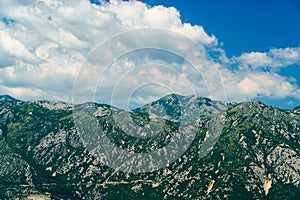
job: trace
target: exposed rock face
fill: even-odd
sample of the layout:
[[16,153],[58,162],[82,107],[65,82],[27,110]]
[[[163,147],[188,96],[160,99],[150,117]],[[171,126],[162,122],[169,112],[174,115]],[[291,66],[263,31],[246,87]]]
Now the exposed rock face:
[[27,200],[50,200],[52,199],[48,196],[42,195],[29,195],[29,196],[24,199]]
[[270,187],[271,189],[272,180],[264,180],[264,185],[263,185],[266,197],[268,195],[269,191]]
[[[25,102],[6,96],[0,98],[0,199],[194,199],[299,199],[300,193],[300,113],[298,108],[293,110],[282,110],[265,105],[259,102],[247,102],[228,106],[223,103],[195,96],[185,97],[171,95],[132,111],[126,111],[107,105],[92,103],[73,105],[61,102]],[[120,154],[120,150],[125,150],[133,155],[156,151],[166,156],[165,161],[169,159],[161,149],[169,144],[175,151],[179,143],[172,143],[172,138],[180,137],[182,133],[192,133],[193,138],[184,151],[176,154],[172,162],[167,163],[165,167],[155,168],[155,158],[150,156],[139,160]],[[110,158],[117,158],[114,164],[120,168],[114,168],[106,164]],[[138,173],[129,170],[141,170],[146,166],[154,170]],[[127,161],[122,165],[117,165],[120,160]],[[104,143],[103,137],[110,142]],[[113,149],[108,144],[114,145]]]
[[207,188],[206,194],[208,195],[211,191],[215,182],[215,180],[210,180]]

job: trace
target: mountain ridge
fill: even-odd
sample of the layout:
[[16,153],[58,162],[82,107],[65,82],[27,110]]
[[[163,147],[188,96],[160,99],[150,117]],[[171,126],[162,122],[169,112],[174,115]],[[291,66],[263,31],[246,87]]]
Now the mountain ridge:
[[[90,101],[78,104],[76,103],[67,102],[59,100],[48,100],[44,99],[38,100],[30,100],[26,101],[18,99],[15,98],[7,94],[3,94],[1,95],[0,96],[0,100],[6,100],[24,102],[33,102],[40,103],[57,104],[76,105],[88,103],[93,103],[111,106],[111,105],[103,103],[100,103],[96,101]],[[151,102],[136,108],[130,110],[137,110],[143,107],[154,103],[166,98],[175,98],[179,99],[186,98],[190,98],[194,97],[198,98],[202,98],[205,100],[217,102],[222,102],[222,101],[210,99],[211,98],[195,95],[184,95],[174,93],[168,94]],[[225,105],[225,103],[229,106],[234,106],[238,104],[245,103],[253,103],[255,102],[263,104],[270,107],[279,109],[284,110],[298,110],[300,109],[300,105],[296,106],[293,108],[289,109],[285,109],[275,106],[269,105],[259,100],[254,100],[256,101],[252,101],[232,102],[223,102]]]
[[13,97],[9,95],[0,95],[0,100],[14,101],[21,101],[17,99],[16,99]]
[[[137,110],[124,110],[98,103],[87,103],[76,105],[65,103],[54,104],[47,101],[33,102],[0,100],[0,199],[22,199],[40,195],[45,199],[148,199],[297,199],[300,195],[300,113],[296,110],[283,110],[266,105],[260,102],[246,102],[229,106],[209,99],[185,97],[175,98],[168,96]],[[169,164],[155,167],[155,157],[141,157],[122,163],[127,157],[119,152],[146,153],[158,151],[172,143],[172,137],[180,138],[190,132],[193,140],[173,158]],[[104,143],[107,139],[112,143]],[[113,148],[106,144],[114,144]],[[161,154],[165,159],[168,155]]]

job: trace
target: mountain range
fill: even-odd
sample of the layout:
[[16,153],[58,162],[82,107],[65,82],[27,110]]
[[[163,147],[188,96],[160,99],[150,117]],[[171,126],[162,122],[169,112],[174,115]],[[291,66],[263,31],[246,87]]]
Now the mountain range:
[[284,110],[266,105],[259,101],[229,104],[197,96],[183,96],[171,94],[134,110],[124,110],[108,105],[91,102],[80,104],[74,104],[56,101],[21,101],[7,95],[0,96],[0,199],[126,199],[198,199],[275,199],[296,200],[300,198],[300,107],[290,110]]

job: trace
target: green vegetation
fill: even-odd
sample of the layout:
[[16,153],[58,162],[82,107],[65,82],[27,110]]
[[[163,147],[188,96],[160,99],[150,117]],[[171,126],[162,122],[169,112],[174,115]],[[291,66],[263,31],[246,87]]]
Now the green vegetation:
[[[226,118],[220,134],[214,130],[209,132],[214,113],[221,108],[227,108],[222,103],[199,97],[178,97],[174,95],[170,95],[133,111],[126,111],[99,104],[91,103],[62,108],[48,107],[49,102],[23,102],[6,97],[0,99],[0,199],[8,199],[23,198],[31,194],[43,194],[50,195],[52,199],[143,199],[147,200],[158,199],[296,199],[300,196],[300,142],[300,113],[296,110],[282,110],[265,105],[260,102],[249,102],[232,105],[226,112]],[[138,153],[148,153],[162,148],[170,143],[172,137],[181,130],[182,126],[187,130],[195,131],[195,136],[188,149],[173,162],[164,168],[152,172],[140,173],[129,173],[116,170],[105,165],[91,150],[98,147],[102,144],[100,135],[104,135],[119,148]],[[185,102],[189,109],[194,111],[188,117],[199,120],[181,124],[183,108],[180,102]],[[265,196],[262,183],[266,179],[273,180],[268,196]],[[149,135],[142,137],[136,137],[137,132],[136,126]],[[206,195],[207,187],[210,180],[215,180],[212,190]],[[125,113],[128,118],[115,118],[113,113]],[[85,145],[81,137],[83,135],[93,142]],[[107,156],[115,156],[112,151],[103,152]],[[210,139],[217,142],[209,144],[204,142]],[[96,114],[99,108],[103,113]],[[154,113],[157,118],[152,120]],[[151,134],[151,129],[157,132]]]

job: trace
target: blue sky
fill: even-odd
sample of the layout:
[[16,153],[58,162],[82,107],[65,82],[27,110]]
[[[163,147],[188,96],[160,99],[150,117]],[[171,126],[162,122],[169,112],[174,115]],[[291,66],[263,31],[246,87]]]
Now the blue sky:
[[[127,104],[139,106],[161,97],[171,92],[187,95],[193,93],[219,100],[225,100],[221,94],[223,91],[226,101],[247,101],[259,99],[268,104],[283,108],[292,108],[300,104],[300,19],[300,2],[295,0],[275,1],[240,1],[236,0],[222,1],[213,0],[209,1],[189,0],[160,1],[156,0],[132,1],[110,0],[95,4],[96,0],[92,3],[87,0],[38,0],[0,2],[0,93],[10,95],[20,99],[29,100],[43,99],[81,102],[93,100],[126,108]],[[186,57],[195,61],[196,71],[186,62],[181,61]],[[201,52],[209,52],[215,60],[202,56]],[[154,46],[157,50],[135,50],[143,49],[146,45]],[[162,35],[156,34],[151,28],[160,29]],[[200,49],[196,48],[187,38],[196,42]],[[107,67],[109,57],[113,62]],[[169,53],[161,53],[161,49],[169,51]],[[150,29],[144,33],[139,29]],[[130,30],[131,34],[123,33]],[[132,51],[136,53],[125,53]]]
[[[262,52],[267,52],[271,48],[300,47],[300,1],[296,0],[288,0],[284,1],[280,0],[267,1],[255,0],[239,1],[241,0],[227,0],[229,1],[217,0],[204,1],[202,0],[188,0],[184,1],[178,0],[173,1],[163,0],[145,0],[146,3],[152,6],[158,5],[173,6],[180,10],[181,17],[184,21],[194,24],[202,25],[208,34],[214,34],[223,45],[222,48],[225,49],[227,57],[238,56],[245,52],[251,52],[255,51]],[[268,104],[283,108],[292,108],[296,105],[300,105],[300,100],[295,98],[278,99],[260,98],[256,98]],[[293,65],[286,68],[280,69],[279,73],[285,76],[291,76],[297,79],[298,86],[300,83],[300,65]]]
[[235,0],[221,1],[223,0],[212,0],[208,1],[190,0],[183,1],[177,0],[173,1],[161,0],[144,0],[150,5],[157,5],[174,6],[180,11],[182,19],[186,22],[203,26],[208,34],[214,34],[218,39],[224,43],[223,47],[226,51],[227,56],[239,55],[244,52],[259,51],[263,52],[267,51],[272,47],[281,48],[300,45],[300,1],[296,0],[275,0],[271,1],[249,0],[245,1]]

